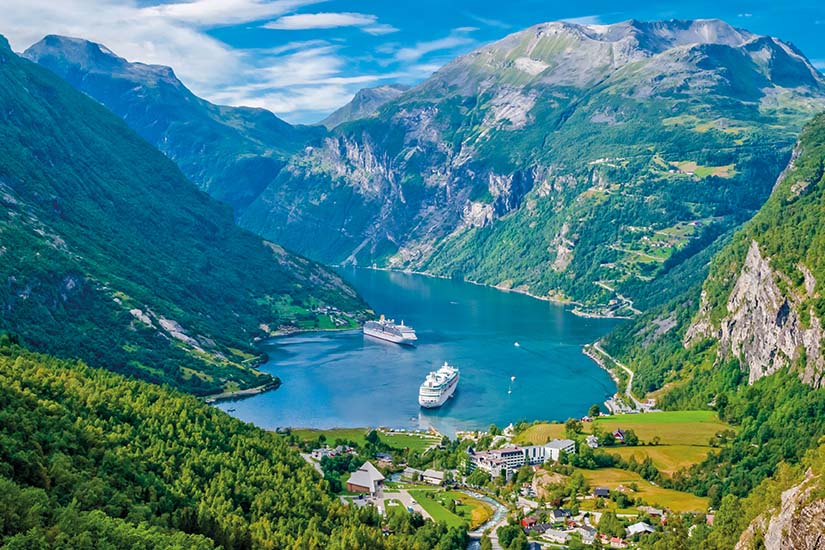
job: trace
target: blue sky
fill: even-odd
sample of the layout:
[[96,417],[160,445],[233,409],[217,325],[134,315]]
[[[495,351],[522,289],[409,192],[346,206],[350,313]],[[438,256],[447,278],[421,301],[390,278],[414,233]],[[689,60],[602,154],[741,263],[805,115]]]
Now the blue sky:
[[611,23],[628,19],[717,18],[759,34],[768,34],[796,44],[820,69],[825,68],[825,0],[798,0],[792,3],[772,1],[650,1],[627,2],[591,1],[567,2],[532,0],[393,0],[181,0],[165,2],[146,0],[3,0],[4,9],[0,13],[0,32],[8,37],[14,49],[20,52],[47,33],[64,34],[98,41],[130,60],[170,65],[195,93],[218,103],[265,107],[291,122],[313,123],[348,101],[358,89],[396,82],[414,85],[456,56],[534,24],[561,19],[582,23]]

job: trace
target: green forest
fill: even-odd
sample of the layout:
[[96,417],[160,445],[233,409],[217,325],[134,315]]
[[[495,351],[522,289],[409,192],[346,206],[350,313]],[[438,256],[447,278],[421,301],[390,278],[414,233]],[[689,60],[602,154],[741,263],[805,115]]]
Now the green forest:
[[399,508],[382,519],[374,508],[343,507],[330,493],[329,486],[281,437],[239,421],[185,394],[76,363],[21,350],[4,337],[0,353],[0,541],[5,548],[74,548],[128,547],[132,548],[317,549],[457,550],[465,547],[466,532],[433,523]]

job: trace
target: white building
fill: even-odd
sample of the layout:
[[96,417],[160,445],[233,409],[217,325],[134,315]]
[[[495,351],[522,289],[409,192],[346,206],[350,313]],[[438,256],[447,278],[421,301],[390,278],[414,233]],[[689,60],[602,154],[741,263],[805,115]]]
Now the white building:
[[545,445],[548,455],[548,460],[558,461],[562,451],[568,454],[575,454],[576,450],[575,441],[568,439],[563,439],[559,440],[552,440]]
[[544,445],[536,445],[523,447],[511,446],[486,451],[472,452],[470,458],[470,469],[480,468],[495,476],[500,475],[502,470],[509,472],[517,469],[525,465],[540,465],[550,460],[558,462],[561,451],[571,454],[575,454],[575,441],[567,439],[562,440],[553,440]]

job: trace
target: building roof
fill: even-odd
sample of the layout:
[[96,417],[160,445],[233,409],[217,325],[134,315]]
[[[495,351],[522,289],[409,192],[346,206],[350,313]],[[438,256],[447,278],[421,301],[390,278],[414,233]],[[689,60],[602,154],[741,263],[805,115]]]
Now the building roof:
[[367,460],[359,469],[352,473],[348,481],[349,484],[356,485],[362,487],[366,487],[370,489],[374,489],[376,483],[385,480],[384,476]]
[[445,476],[444,472],[437,470],[428,468],[421,474],[425,477],[429,477],[437,479],[443,480]]
[[654,532],[655,528],[645,522],[639,522],[629,525],[626,529],[628,536],[632,536],[641,533],[646,533]]
[[557,449],[561,450],[567,448],[572,445],[576,445],[574,441],[569,439],[554,439],[546,444],[545,447],[552,449]]
[[597,495],[598,496],[605,496],[609,495],[609,489],[610,488],[601,486],[599,487],[595,487],[593,490],[593,494]]

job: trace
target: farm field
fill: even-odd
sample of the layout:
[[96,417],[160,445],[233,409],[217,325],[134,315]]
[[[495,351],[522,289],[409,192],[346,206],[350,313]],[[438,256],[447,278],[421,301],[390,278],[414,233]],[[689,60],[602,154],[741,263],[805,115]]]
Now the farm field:
[[659,446],[624,447],[611,448],[608,452],[617,454],[626,460],[634,456],[637,462],[641,462],[647,457],[651,458],[655,467],[664,475],[669,476],[683,468],[687,468],[704,460],[710,452],[719,450],[709,446],[675,445],[661,445]]
[[[678,445],[689,445],[708,446],[709,441],[719,432],[726,429],[731,429],[729,425],[719,419],[714,411],[703,411],[680,411],[637,414],[615,415],[596,419],[593,424],[598,425],[602,431],[620,429],[632,429],[642,442],[651,442],[654,437],[658,437],[661,444]],[[585,423],[584,431],[591,431],[590,423]]]
[[[579,469],[591,487],[602,486],[615,490],[621,485],[627,489],[626,495],[634,497],[640,497],[649,505],[666,508],[678,512],[702,512],[706,510],[709,504],[709,499],[682,492],[663,488],[645,480],[637,473],[615,468],[604,468],[595,470],[589,470]],[[591,509],[595,506],[595,502],[592,498],[582,503],[582,509]],[[633,492],[629,487],[634,482],[638,487],[638,492]],[[606,500],[607,509],[611,509],[610,504],[615,508],[615,503]]]
[[[603,448],[606,452],[618,454],[623,458],[634,456],[639,462],[648,456],[653,460],[655,466],[665,475],[670,475],[682,468],[688,467],[701,461],[715,449],[708,444],[719,431],[732,428],[718,419],[714,411],[676,411],[669,412],[617,415],[598,418],[592,423],[583,423],[584,433],[591,433],[594,424],[603,432],[618,429],[632,429],[643,443],[649,443],[658,437],[659,445],[644,445],[633,447],[616,446]],[[517,436],[513,442],[520,444],[543,444],[549,439],[564,438],[564,424],[545,423],[532,426]]]

